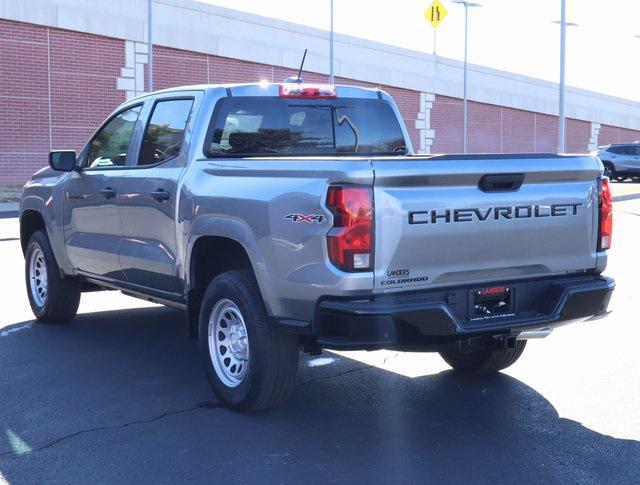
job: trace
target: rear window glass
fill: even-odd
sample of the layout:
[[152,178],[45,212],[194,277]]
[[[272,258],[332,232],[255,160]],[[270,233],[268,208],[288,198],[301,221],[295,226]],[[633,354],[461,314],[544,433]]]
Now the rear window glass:
[[391,106],[383,100],[347,98],[331,100],[316,100],[261,97],[230,97],[220,100],[214,111],[207,150],[208,156],[250,156],[358,154],[363,155],[401,155],[406,153],[404,138],[400,125]]

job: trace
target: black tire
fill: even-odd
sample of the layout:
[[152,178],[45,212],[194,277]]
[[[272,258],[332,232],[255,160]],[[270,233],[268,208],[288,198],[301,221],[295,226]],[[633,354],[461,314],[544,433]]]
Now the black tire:
[[[63,278],[57,263],[46,232],[38,229],[29,240],[25,256],[25,280],[30,305],[37,320],[43,323],[68,323],[74,318],[79,307],[81,292],[77,282],[72,278]],[[47,287],[46,296],[39,302],[33,294],[30,276],[30,262],[35,251],[41,251],[46,265]]]
[[518,340],[514,349],[480,350],[469,352],[463,352],[458,349],[450,351],[444,351],[440,352],[441,357],[456,371],[472,374],[477,374],[494,373],[506,368],[516,362],[522,354],[526,345],[526,340]]
[[618,177],[615,170],[613,166],[610,162],[606,161],[603,161],[604,168],[604,172],[603,175],[607,177],[612,181],[617,181]]
[[[299,350],[299,341],[298,336],[277,331],[269,323],[268,316],[254,276],[249,270],[234,270],[222,273],[213,279],[209,284],[203,298],[199,318],[199,340],[201,357],[208,380],[218,398],[228,407],[236,411],[249,412],[273,408],[281,404],[287,399],[294,384],[297,371]],[[249,350],[248,357],[248,365],[240,382],[233,387],[225,384],[214,367],[215,351],[210,349],[209,328],[209,320],[217,303],[231,300],[244,321]],[[217,340],[217,333],[212,328],[213,338],[218,346],[225,346]]]

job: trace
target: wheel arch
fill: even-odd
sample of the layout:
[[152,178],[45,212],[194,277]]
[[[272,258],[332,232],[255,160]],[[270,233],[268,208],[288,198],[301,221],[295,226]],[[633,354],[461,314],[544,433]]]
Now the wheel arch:
[[[194,338],[197,334],[197,325],[202,297],[210,280],[223,272],[236,269],[243,269],[250,270],[256,279],[259,290],[269,315],[273,315],[269,295],[271,290],[268,284],[268,275],[265,275],[265,265],[257,243],[250,229],[239,221],[235,221],[225,226],[225,230],[213,230],[211,226],[199,224],[201,230],[193,233],[187,246],[186,257],[184,264],[184,273],[189,325],[189,334]],[[220,229],[219,221],[209,223],[217,225],[216,229]]]
[[188,265],[188,289],[204,291],[209,281],[223,272],[235,269],[246,269],[254,271],[247,251],[243,245],[236,240],[225,236],[204,235],[197,238],[191,247]]
[[34,233],[39,230],[43,230],[47,233],[47,230],[44,218],[38,210],[32,209],[25,209],[20,216],[20,241],[22,250],[24,255],[26,251],[29,240]]

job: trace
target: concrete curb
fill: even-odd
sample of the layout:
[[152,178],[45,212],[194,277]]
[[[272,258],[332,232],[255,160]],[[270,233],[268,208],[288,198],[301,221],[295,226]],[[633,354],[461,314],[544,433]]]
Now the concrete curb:
[[6,203],[0,203],[0,219],[16,217],[18,216],[19,206],[19,202],[8,202]]
[[3,202],[5,203],[0,203],[0,212],[15,212],[19,210],[19,203],[17,202]]

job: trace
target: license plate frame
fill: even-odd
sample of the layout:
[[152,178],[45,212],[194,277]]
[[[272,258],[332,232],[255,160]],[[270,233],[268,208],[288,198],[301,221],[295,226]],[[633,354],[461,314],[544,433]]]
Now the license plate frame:
[[474,321],[513,316],[515,307],[515,292],[513,287],[506,285],[497,285],[486,287],[476,288],[470,291],[469,296],[469,320]]

